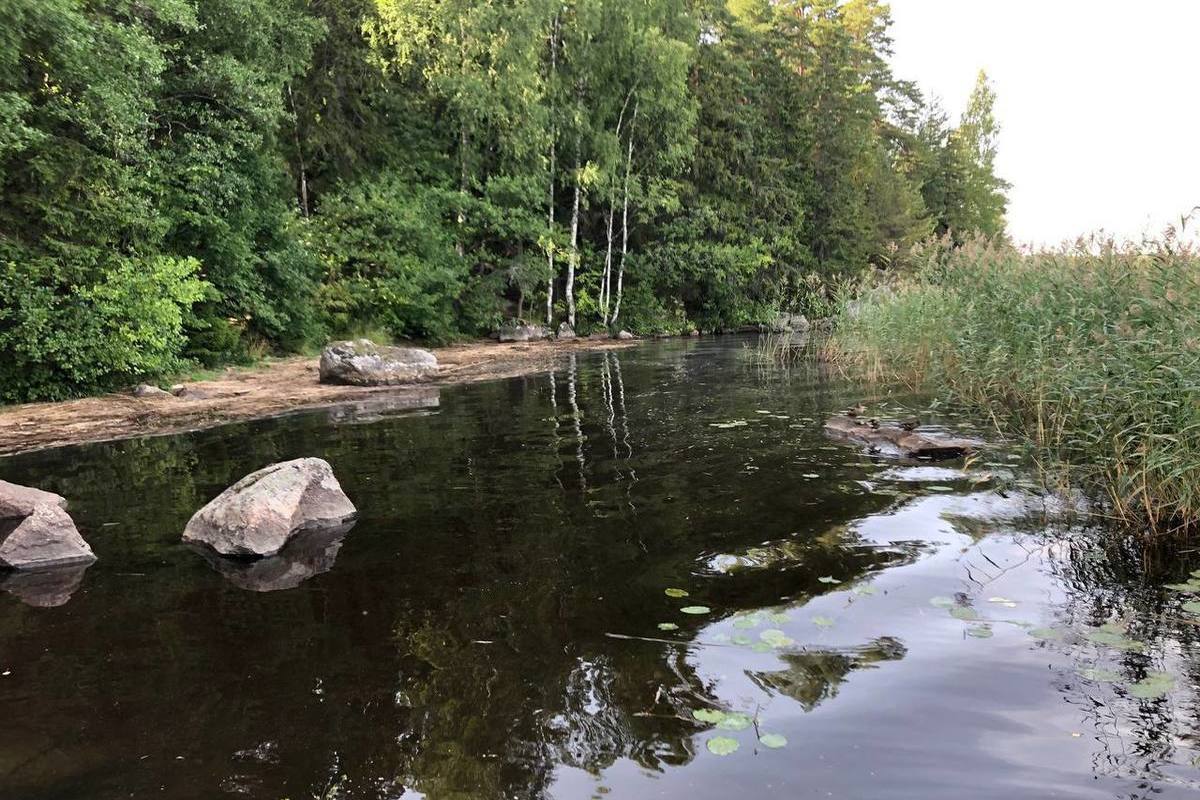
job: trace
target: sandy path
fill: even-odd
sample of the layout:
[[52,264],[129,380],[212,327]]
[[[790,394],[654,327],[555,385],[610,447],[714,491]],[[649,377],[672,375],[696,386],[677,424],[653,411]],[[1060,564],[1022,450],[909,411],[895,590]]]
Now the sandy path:
[[401,406],[411,398],[413,406],[420,406],[432,387],[515,376],[552,368],[566,353],[627,347],[636,343],[601,339],[584,339],[567,342],[549,341],[514,343],[479,342],[433,349],[442,367],[436,379],[409,387],[378,387],[370,388],[322,385],[318,381],[316,358],[298,357],[270,361],[250,369],[229,368],[217,379],[185,383],[191,397],[138,398],[124,393],[69,401],[0,407],[0,456],[64,445],[201,429],[230,422],[268,417],[299,409],[392,398]]

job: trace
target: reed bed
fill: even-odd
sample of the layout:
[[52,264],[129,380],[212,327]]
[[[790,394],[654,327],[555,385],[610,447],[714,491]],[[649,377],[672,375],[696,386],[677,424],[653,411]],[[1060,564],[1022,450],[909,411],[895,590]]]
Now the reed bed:
[[1146,539],[1187,536],[1200,531],[1200,254],[1170,234],[1155,242],[1127,246],[1092,240],[1050,251],[1023,252],[1001,242],[975,241],[957,249],[939,242],[918,253],[914,272],[890,285],[867,291],[847,307],[827,355],[844,363],[853,363],[874,380],[897,381],[971,404],[991,415],[1001,430],[1030,438],[1052,463],[1064,466],[1071,482],[1107,500],[1104,511]]

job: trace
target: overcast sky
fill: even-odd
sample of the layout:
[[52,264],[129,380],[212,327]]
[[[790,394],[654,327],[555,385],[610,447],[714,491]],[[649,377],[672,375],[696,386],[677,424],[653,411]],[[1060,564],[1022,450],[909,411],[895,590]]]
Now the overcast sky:
[[1200,203],[1200,0],[1177,0],[891,0],[896,76],[916,81],[927,95],[938,95],[955,118],[961,111],[979,68],[987,70],[997,93],[997,115],[1001,128],[997,171],[1010,182],[1009,233],[1020,242],[1053,243],[1102,228],[1119,236],[1137,236],[1146,231],[1156,232]]

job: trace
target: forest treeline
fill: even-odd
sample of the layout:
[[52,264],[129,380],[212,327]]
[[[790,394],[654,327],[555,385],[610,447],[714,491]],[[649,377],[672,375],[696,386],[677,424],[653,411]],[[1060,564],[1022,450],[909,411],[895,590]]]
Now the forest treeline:
[[995,176],[994,96],[982,73],[961,119],[954,121],[889,69],[889,8],[871,0],[0,0],[0,400],[52,398],[102,389],[193,364],[229,363],[266,351],[293,351],[332,335],[376,328],[392,336],[440,340],[485,333],[512,317],[585,330],[618,326],[641,332],[718,328],[768,319],[780,310],[819,313],[830,285],[869,266],[897,265],[915,242],[933,235],[1001,232],[1005,184]]

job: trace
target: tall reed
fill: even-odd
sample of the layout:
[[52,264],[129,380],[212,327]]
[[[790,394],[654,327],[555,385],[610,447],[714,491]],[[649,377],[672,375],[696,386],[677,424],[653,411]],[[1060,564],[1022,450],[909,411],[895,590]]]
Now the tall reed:
[[870,292],[848,307],[831,351],[834,358],[856,363],[875,379],[901,381],[965,400],[990,413],[1001,427],[1029,437],[1057,462],[1068,467],[1071,479],[1106,496],[1113,516],[1150,539],[1200,530],[1200,254],[1170,234],[1158,241],[1138,246],[1086,240],[1057,250],[1028,253],[999,242],[975,241],[957,249],[939,242],[918,253],[916,272],[886,289]]

